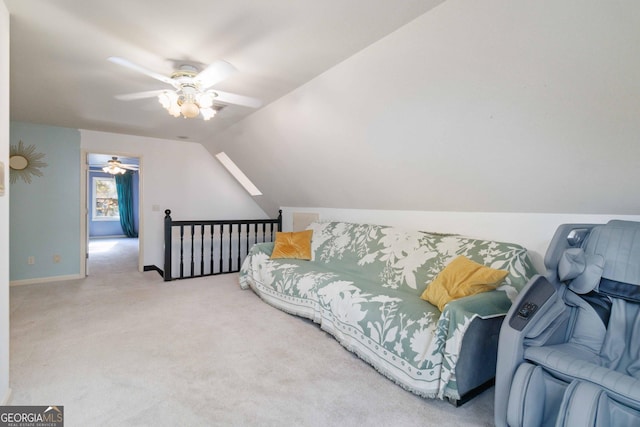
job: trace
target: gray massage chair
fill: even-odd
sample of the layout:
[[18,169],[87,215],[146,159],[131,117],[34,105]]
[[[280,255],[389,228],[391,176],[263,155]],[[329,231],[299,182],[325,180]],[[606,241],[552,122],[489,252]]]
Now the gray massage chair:
[[535,276],[522,291],[506,316],[500,332],[495,389],[495,426],[640,426],[640,222],[612,220],[606,224],[564,224],[557,229],[545,256],[546,274]]

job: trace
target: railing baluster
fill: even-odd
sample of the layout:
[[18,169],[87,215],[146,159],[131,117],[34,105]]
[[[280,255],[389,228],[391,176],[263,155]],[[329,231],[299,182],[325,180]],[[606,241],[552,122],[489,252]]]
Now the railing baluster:
[[210,265],[209,267],[210,271],[209,275],[214,273],[214,224],[211,224],[210,227]]
[[[250,226],[248,223],[246,226],[246,234],[247,232],[246,238],[246,242],[245,249],[243,253],[245,256],[248,251],[249,246],[250,242]],[[240,270],[240,263],[238,266],[238,270]]]
[[220,237],[219,252],[220,250],[219,257],[219,273],[223,273],[223,242],[224,228],[224,224],[220,224],[220,231],[221,229]]
[[191,226],[191,251],[190,272],[190,277],[194,277],[194,242],[194,229],[195,225],[193,223]]
[[204,276],[204,239],[205,225],[201,224],[200,230],[201,236],[201,252],[200,257],[201,255],[200,262],[200,276]]
[[184,257],[184,226],[180,226],[180,279],[184,278],[184,265],[183,261]]
[[172,236],[173,228],[172,223],[171,212],[168,208],[166,211],[165,209],[164,228],[164,270],[162,273],[164,281],[172,281],[172,261],[173,247]]
[[[200,221],[173,221],[170,216],[170,210],[165,210],[165,218],[164,235],[165,239],[164,262],[164,271],[163,276],[165,281],[210,275],[236,272],[240,270],[243,259],[248,253],[252,244],[268,242],[275,240],[275,229],[281,232],[282,226],[281,210],[277,219],[254,220],[222,220]],[[179,251],[180,275],[176,278],[172,277],[173,248],[172,243],[173,227],[179,227],[180,243]],[[185,227],[190,227],[191,248],[190,272],[185,277]],[[195,226],[200,226],[200,271],[196,274],[195,251]],[[205,269],[205,237],[208,224],[210,232],[210,246],[209,273]],[[218,247],[219,255],[215,255],[216,247],[214,241],[217,236],[220,240]],[[227,238],[224,225],[228,226],[228,244],[225,246],[224,239]],[[226,257],[228,264],[225,269],[225,247],[229,249]],[[219,226],[219,235],[216,234],[216,226]],[[218,272],[214,271],[217,264],[219,268]]]
[[[254,224],[254,244],[257,243],[258,243],[258,223]],[[249,250],[249,249],[247,246],[247,255]]]
[[229,252],[228,261],[228,270],[232,270],[232,244],[233,228],[233,224],[230,224],[229,233],[229,249],[228,254]]
[[[237,258],[237,262],[236,267],[231,271],[239,271],[241,256],[242,236],[242,225],[238,223],[238,231]],[[246,233],[248,233],[248,230],[245,230]]]

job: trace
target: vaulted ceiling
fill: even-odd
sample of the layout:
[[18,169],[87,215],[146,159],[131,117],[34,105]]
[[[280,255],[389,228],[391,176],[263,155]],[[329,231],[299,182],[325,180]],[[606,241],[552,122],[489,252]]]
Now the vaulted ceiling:
[[169,75],[182,63],[204,66],[218,60],[228,61],[239,70],[214,88],[259,98],[265,106],[439,4],[443,0],[407,0],[400,2],[384,0],[192,0],[185,2],[162,0],[4,0],[11,14],[11,120],[171,139],[210,140],[216,133],[255,112],[250,107],[227,106],[210,122],[171,117],[154,98],[123,102],[114,95],[168,88],[164,83],[107,61],[109,56],[120,56],[159,74]]
[[[213,154],[224,150],[264,193],[255,199],[269,215],[281,206],[436,211],[634,214],[640,213],[640,197],[636,184],[640,179],[640,119],[640,54],[640,2],[623,0],[614,3],[597,0],[493,0],[485,2],[420,0],[393,1],[385,0],[194,0],[189,2],[112,0],[4,0],[11,14],[11,120],[59,126],[200,142]],[[120,56],[166,76],[182,61],[205,65],[222,58],[240,70],[214,88],[261,99],[264,105],[257,110],[230,105],[211,121],[172,118],[155,99],[120,102],[114,95],[159,89],[164,83],[107,61],[107,56]]]
[[241,167],[266,195],[259,201],[268,213],[280,206],[419,211],[542,213],[636,214],[640,212],[640,145],[637,141],[640,130],[640,1],[622,0],[614,5],[597,0],[494,0],[483,2],[448,0],[228,129],[206,144],[212,153],[223,150]]

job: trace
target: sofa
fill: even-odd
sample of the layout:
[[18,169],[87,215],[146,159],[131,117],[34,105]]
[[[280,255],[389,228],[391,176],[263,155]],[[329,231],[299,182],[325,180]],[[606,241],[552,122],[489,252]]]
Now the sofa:
[[[499,330],[504,317],[518,293],[536,272],[524,248],[519,245],[387,226],[341,222],[316,222],[308,227],[311,239],[308,257],[271,257],[277,242],[254,244],[243,262],[239,275],[241,289],[251,289],[267,303],[285,312],[313,320],[345,347],[403,388],[423,397],[446,399],[457,406],[491,384],[495,375]],[[451,300],[441,309],[420,297],[442,276],[452,261],[459,257],[505,272],[504,279],[490,290]]]

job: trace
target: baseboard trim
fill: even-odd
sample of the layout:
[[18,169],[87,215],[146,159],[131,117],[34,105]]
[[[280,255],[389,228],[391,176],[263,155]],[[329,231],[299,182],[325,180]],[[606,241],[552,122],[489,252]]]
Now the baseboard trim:
[[143,271],[157,271],[160,275],[160,276],[164,278],[164,271],[155,265],[146,265],[143,267]]
[[39,278],[18,280],[10,281],[10,286],[18,286],[43,283],[64,281],[80,279],[85,278],[79,274],[75,274],[73,275],[56,276]]

